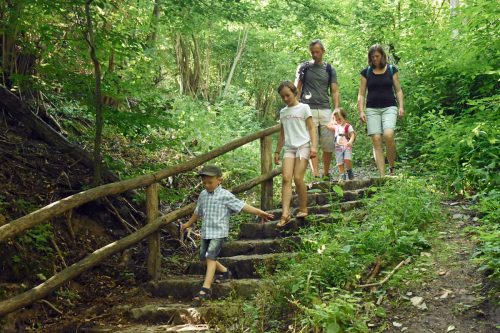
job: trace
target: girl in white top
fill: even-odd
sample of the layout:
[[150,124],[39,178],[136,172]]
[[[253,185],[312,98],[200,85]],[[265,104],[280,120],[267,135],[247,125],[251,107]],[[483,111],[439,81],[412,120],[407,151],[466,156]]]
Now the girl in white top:
[[291,221],[290,210],[290,205],[292,193],[291,184],[292,176],[295,184],[299,202],[299,211],[296,217],[303,218],[307,216],[307,199],[306,186],[304,182],[304,176],[308,163],[308,159],[316,157],[317,138],[312,119],[312,115],[308,105],[300,103],[297,97],[298,93],[297,89],[291,81],[283,81],[278,88],[278,92],[287,106],[280,111],[281,132],[274,156],[274,160],[275,164],[279,164],[279,157],[281,149],[285,147],[283,158],[282,191],[282,216],[278,224],[279,227],[283,227]]

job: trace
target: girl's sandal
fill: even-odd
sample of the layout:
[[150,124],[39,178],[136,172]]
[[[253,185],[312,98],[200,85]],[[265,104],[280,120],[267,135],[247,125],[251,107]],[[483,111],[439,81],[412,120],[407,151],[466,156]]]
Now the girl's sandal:
[[201,289],[193,299],[193,302],[197,305],[201,304],[204,301],[211,298],[211,289],[203,287]]
[[296,218],[304,218],[308,216],[308,213],[306,212],[299,212],[296,214]]
[[291,216],[289,215],[287,216],[282,216],[280,220],[277,225],[277,227],[283,227],[290,223],[291,221]]

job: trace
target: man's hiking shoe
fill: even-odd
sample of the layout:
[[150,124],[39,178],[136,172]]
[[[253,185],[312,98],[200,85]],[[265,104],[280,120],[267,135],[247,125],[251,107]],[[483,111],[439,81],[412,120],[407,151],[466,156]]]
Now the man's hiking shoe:
[[232,277],[232,272],[231,274],[230,270],[226,270],[228,271],[222,273],[216,274],[214,281],[214,283],[221,283],[229,281]]
[[348,169],[350,170],[347,170],[348,179],[350,180],[354,179],[354,174],[352,169]]
[[389,167],[389,174],[390,176],[394,176],[395,174],[395,167]]
[[341,174],[339,178],[339,181],[346,181],[347,177],[347,175],[345,174]]

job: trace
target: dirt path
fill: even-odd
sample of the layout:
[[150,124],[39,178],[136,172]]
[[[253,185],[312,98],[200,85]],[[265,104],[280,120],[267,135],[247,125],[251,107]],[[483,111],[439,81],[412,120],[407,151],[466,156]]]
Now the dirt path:
[[[436,228],[436,237],[431,243],[431,247],[427,252],[423,252],[419,258],[400,272],[389,285],[387,297],[383,304],[387,311],[387,317],[385,321],[385,329],[379,326],[374,332],[393,332],[426,333],[451,332],[456,333],[485,333],[500,332],[500,307],[494,304],[500,302],[500,294],[494,295],[483,276],[477,270],[477,266],[471,261],[474,251],[474,241],[472,235],[467,232],[467,227],[476,223],[477,219],[465,203],[444,202],[442,207],[449,212],[449,219]],[[491,296],[489,301],[486,296],[488,292]]]

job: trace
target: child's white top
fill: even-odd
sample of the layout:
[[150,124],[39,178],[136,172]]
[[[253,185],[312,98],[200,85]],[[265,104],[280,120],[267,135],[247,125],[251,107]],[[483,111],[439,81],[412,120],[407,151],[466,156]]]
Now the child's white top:
[[285,106],[280,112],[280,120],[284,129],[285,142],[283,146],[290,148],[297,148],[311,141],[306,124],[306,119],[313,116],[312,115],[310,108],[307,104],[300,103],[292,107]]
[[342,124],[344,125],[336,124],[334,125],[335,145],[340,146],[346,146],[349,140],[345,137],[345,128],[347,124],[348,126],[348,133],[349,135],[354,132],[353,126],[347,123]]

